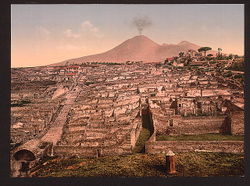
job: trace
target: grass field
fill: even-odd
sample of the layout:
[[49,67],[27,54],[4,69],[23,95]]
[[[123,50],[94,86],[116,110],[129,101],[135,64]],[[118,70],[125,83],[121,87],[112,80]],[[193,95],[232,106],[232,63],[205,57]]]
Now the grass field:
[[[129,155],[107,157],[91,158],[92,159],[84,158],[54,158],[48,160],[41,165],[39,169],[35,170],[31,173],[31,177],[150,177],[154,176],[159,177],[167,177],[165,163],[165,156],[162,154],[152,155],[148,154],[137,153]],[[235,154],[194,152],[196,153],[176,153],[176,168],[178,172],[175,176],[196,177],[219,176],[239,176],[244,174],[244,162],[243,155]]]
[[[244,175],[244,161],[243,154],[218,153],[198,152],[176,153],[176,166],[177,174],[171,176],[166,174],[165,155],[163,154],[144,154],[144,145],[152,133],[147,125],[144,125],[138,139],[132,154],[128,155],[112,156],[93,158],[79,158],[75,157],[67,158],[54,157],[43,161],[39,167],[31,172],[31,177],[170,177],[174,176],[183,177],[198,177],[221,176],[240,176]],[[207,134],[203,135],[193,135],[167,136],[161,135],[157,136],[157,140],[243,140],[244,136],[237,136],[214,134]]]
[[183,135],[175,136],[161,135],[157,135],[156,138],[157,141],[230,141],[244,141],[244,136],[225,135],[219,134],[202,134],[198,135]]

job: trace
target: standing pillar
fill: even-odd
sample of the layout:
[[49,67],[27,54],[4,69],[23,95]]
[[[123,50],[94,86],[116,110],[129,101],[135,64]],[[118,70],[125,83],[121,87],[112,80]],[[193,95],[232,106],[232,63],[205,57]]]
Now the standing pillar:
[[170,149],[166,155],[166,160],[167,174],[176,174],[175,159],[175,155]]

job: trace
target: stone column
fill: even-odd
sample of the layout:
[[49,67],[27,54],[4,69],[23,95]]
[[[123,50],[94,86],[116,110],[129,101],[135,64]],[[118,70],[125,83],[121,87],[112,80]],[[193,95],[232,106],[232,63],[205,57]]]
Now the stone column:
[[175,155],[170,149],[166,155],[166,160],[167,174],[176,174],[175,161]]

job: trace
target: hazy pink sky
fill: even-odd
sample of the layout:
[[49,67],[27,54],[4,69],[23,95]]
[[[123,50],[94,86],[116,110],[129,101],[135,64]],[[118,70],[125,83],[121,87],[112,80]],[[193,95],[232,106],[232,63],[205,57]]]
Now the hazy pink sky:
[[143,34],[159,44],[166,43],[171,43],[175,44],[185,40],[201,46],[209,46],[216,50],[220,47],[224,50],[221,52],[243,55],[244,51],[244,5],[158,5],[103,5],[99,4],[93,5],[11,5],[11,66],[13,67],[46,65],[73,58],[104,52],[118,45],[122,42],[139,34],[137,30],[130,24],[134,17],[147,15],[152,20],[152,25],[143,31]]

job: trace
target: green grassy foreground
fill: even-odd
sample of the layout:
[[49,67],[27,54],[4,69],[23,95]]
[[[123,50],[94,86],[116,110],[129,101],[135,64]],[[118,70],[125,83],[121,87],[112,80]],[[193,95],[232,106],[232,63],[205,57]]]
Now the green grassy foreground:
[[[56,158],[50,159],[43,163],[39,169],[32,172],[31,177],[153,177],[166,177],[165,156],[161,154],[154,155],[137,153],[137,154],[119,156],[92,158],[91,159],[85,158]],[[243,155],[220,153],[192,153],[176,153],[176,168],[178,172],[175,176],[182,176],[189,177],[194,176],[198,177],[217,176],[239,176],[244,174],[244,162]]]
[[231,141],[244,141],[244,136],[225,135],[219,134],[202,134],[198,135],[183,135],[175,136],[161,135],[157,135],[156,138],[157,141]]

